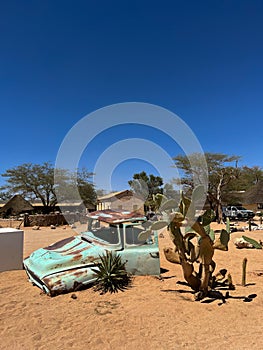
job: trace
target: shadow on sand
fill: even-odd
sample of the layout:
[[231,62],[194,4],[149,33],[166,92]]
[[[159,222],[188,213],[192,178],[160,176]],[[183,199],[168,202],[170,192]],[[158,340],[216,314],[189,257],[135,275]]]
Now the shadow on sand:
[[[250,302],[254,300],[257,296],[257,294],[251,294],[247,296],[234,296],[230,295],[229,290],[227,287],[222,285],[215,289],[208,292],[208,294],[202,298],[200,298],[200,292],[196,293],[196,292],[192,290],[178,289],[165,289],[161,290],[161,292],[172,293],[187,294],[191,294],[195,296],[195,300],[207,304],[220,300],[220,303],[217,304],[220,305],[225,304],[227,299],[234,299],[243,300],[243,302]],[[177,281],[176,285],[177,284],[184,285],[188,287],[189,287],[188,283],[180,281]],[[225,295],[219,290],[226,290],[226,291]],[[252,284],[248,284],[250,285],[254,285],[253,282]]]

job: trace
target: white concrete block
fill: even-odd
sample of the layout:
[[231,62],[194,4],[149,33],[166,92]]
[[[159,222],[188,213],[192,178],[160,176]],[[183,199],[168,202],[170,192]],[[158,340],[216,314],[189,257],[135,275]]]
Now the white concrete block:
[[23,255],[24,235],[24,231],[16,229],[10,228],[0,228],[0,272],[2,271],[15,270],[19,270],[23,269]]

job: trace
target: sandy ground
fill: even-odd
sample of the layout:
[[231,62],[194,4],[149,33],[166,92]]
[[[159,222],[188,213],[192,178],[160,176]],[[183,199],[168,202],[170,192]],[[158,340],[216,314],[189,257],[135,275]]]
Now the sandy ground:
[[[228,252],[216,251],[215,258],[217,269],[226,268],[231,273],[236,290],[230,292],[231,297],[224,304],[219,300],[206,299],[202,302],[194,302],[194,295],[188,286],[177,283],[184,281],[180,266],[169,263],[163,258],[162,250],[163,246],[172,246],[167,233],[165,231],[159,240],[161,255],[161,267],[167,271],[162,274],[163,279],[152,277],[135,277],[131,288],[124,292],[101,295],[91,288],[73,293],[78,297],[74,300],[71,293],[51,298],[43,294],[37,287],[33,287],[28,281],[24,271],[9,271],[0,273],[0,349],[54,349],[150,349],[166,350],[173,349],[218,349],[222,348],[237,349],[263,349],[263,250],[249,249],[237,249],[232,242],[244,233],[232,233]],[[38,248],[77,233],[68,227],[55,229],[45,228],[35,231],[29,228],[25,228],[24,251],[25,257]],[[247,286],[241,287],[241,267],[244,256],[248,258],[247,273]],[[245,234],[258,240],[263,240],[263,231],[252,231]],[[252,294],[256,295],[252,302],[245,302],[243,297]]]

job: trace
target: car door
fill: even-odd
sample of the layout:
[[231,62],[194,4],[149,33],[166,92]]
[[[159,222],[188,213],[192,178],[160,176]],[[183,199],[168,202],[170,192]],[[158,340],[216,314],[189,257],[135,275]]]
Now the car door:
[[149,239],[143,242],[139,240],[137,235],[145,229],[130,225],[124,225],[123,229],[124,231],[124,249],[120,253],[122,257],[122,260],[126,262],[126,270],[131,273],[135,275],[160,275],[160,261],[159,252],[158,237],[157,232]]

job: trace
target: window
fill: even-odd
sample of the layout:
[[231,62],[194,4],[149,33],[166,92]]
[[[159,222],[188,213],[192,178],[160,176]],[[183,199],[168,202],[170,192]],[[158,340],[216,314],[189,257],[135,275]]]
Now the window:
[[82,238],[88,240],[90,239],[88,238],[98,239],[102,241],[106,244],[119,244],[119,236],[117,227],[113,226],[109,226],[111,227],[102,227],[96,230],[97,229],[92,230],[91,232],[85,233],[82,234]]
[[141,228],[132,226],[128,226],[127,228],[126,226],[126,243],[129,245],[142,245],[144,242],[138,240],[138,235],[144,230]]

